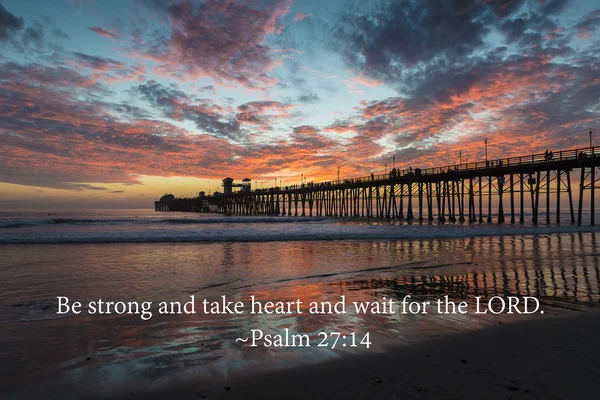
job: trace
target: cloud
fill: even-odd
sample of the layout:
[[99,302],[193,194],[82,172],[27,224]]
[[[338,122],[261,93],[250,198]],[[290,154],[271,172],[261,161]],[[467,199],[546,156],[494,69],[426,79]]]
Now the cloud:
[[225,162],[236,153],[235,148],[227,142],[205,135],[194,135],[169,123],[145,119],[123,120],[112,115],[113,109],[120,106],[96,101],[91,92],[102,94],[102,88],[90,82],[89,78],[66,68],[53,68],[35,64],[20,66],[6,62],[0,65],[0,112],[4,116],[0,120],[0,139],[3,145],[0,151],[0,174],[2,181],[35,186],[85,190],[102,190],[100,185],[90,185],[85,182],[136,184],[140,174],[171,176],[175,175],[184,176],[209,171],[215,164]]
[[281,28],[280,19],[289,12],[289,1],[282,1],[258,3],[227,0],[210,0],[201,2],[184,1],[156,2],[145,2],[168,19],[169,31],[156,37],[146,37],[141,39],[134,51],[159,62],[156,72],[173,77],[198,78],[206,75],[219,82],[255,89],[264,89],[272,86],[277,82],[269,73],[281,62],[277,59],[273,58],[270,47],[265,43],[268,35],[276,34]]
[[44,45],[45,34],[44,27],[40,23],[36,23],[31,27],[26,28],[23,34],[23,42],[26,46],[33,45],[39,48]]
[[24,25],[24,19],[16,16],[8,11],[2,3],[0,3],[0,41],[6,40],[15,32],[23,29]]
[[301,103],[316,103],[322,100],[320,98],[316,93],[307,93],[309,94],[305,94],[298,96],[297,101]]
[[307,14],[300,12],[296,14],[292,20],[292,22],[300,21],[305,19],[311,16],[309,15],[311,14]]
[[118,40],[122,40],[121,39],[120,35],[110,30],[101,27],[95,26],[93,27],[89,27],[90,30],[110,39]]
[[579,37],[587,38],[591,38],[591,33],[600,27],[600,9],[587,13],[575,26],[575,28],[578,32]]
[[[348,66],[362,76],[395,88],[399,96],[363,104],[357,117],[340,121],[325,129],[332,132],[355,135],[350,139],[364,157],[386,157],[381,143],[400,147],[407,158],[410,150],[422,155],[445,144],[450,148],[457,143],[474,141],[480,135],[492,136],[507,154],[515,151],[514,143],[525,137],[536,137],[531,146],[544,136],[550,144],[564,145],[568,135],[579,135],[583,126],[598,121],[592,110],[598,110],[599,99],[591,94],[596,88],[596,70],[588,68],[600,61],[596,52],[571,48],[568,37],[568,29],[553,16],[564,11],[570,2],[564,1],[468,1],[439,3],[404,0],[399,2],[381,1],[378,6],[366,9],[350,8],[334,31],[337,39],[335,43]],[[596,26],[597,12],[591,12],[575,25],[574,32],[588,32]],[[502,38],[488,39],[492,29],[501,34]]]
[[381,0],[376,7],[365,9],[353,7],[341,17],[333,33],[337,39],[334,43],[347,65],[361,76],[389,84],[400,92],[410,89],[411,81],[420,81],[419,76],[433,74],[442,67],[456,65],[471,65],[487,53],[499,55],[508,49],[491,43],[489,37],[493,30],[499,30],[505,37],[507,44],[517,45],[522,55],[539,51],[565,49],[567,45],[558,34],[560,30],[553,16],[565,8],[569,2],[562,0],[541,2],[532,0],[489,0],[483,1],[469,0],[446,2],[406,0],[396,1]]
[[66,40],[70,39],[70,37],[67,33],[62,30],[58,28],[54,28],[52,31],[52,34],[57,38],[62,40]]
[[89,55],[84,53],[76,52],[73,55],[73,64],[77,66],[79,70],[92,71],[91,79],[96,80],[103,80],[109,82],[113,82],[133,80],[137,80],[141,81],[145,78],[146,69],[145,65],[139,63],[131,65],[126,63],[109,58]]
[[[314,54],[292,39],[280,20],[290,11],[288,2],[140,1],[148,6],[139,16],[149,24],[138,32],[112,31],[93,26],[90,30],[117,40],[134,59],[51,48],[53,55],[35,51],[53,36],[50,25],[28,24],[1,8],[0,34],[6,41],[29,47],[29,53],[18,62],[0,63],[0,181],[83,191],[115,193],[107,183],[138,184],[142,175],[218,178],[225,176],[280,176],[296,181],[301,172],[316,180],[333,178],[339,164],[345,176],[367,175],[395,157],[398,165],[427,166],[454,163],[460,150],[465,161],[482,158],[482,136],[489,137],[492,154],[517,155],[545,148],[564,148],[586,143],[587,128],[599,124],[600,45],[595,35],[600,19],[597,10],[574,22],[561,17],[570,3],[556,0],[420,2],[414,0],[386,1],[349,8],[334,30],[331,46],[342,58],[352,78],[342,81],[336,70],[326,68],[332,54]],[[345,114],[302,121],[300,111],[322,101],[301,76],[285,73],[290,65],[319,83],[355,90],[370,88],[369,97],[342,99]],[[217,92],[233,96],[230,85],[245,89],[240,98],[217,97]],[[301,60],[287,60],[284,68],[273,71],[282,59],[293,54]],[[267,96],[246,89],[275,90]],[[294,25],[296,30],[315,22],[313,17],[305,23]],[[316,55],[309,68],[299,62]],[[124,86],[113,83],[140,80]],[[146,80],[146,67],[154,79]]]
[[83,190],[102,191],[107,191],[108,189],[104,187],[101,187],[83,183],[73,183],[69,185],[71,189],[78,190]]
[[563,11],[566,7],[571,1],[572,0],[549,0],[551,1],[543,2],[542,13],[548,15],[554,15],[558,14]]
[[133,88],[133,92],[154,106],[162,110],[165,116],[178,120],[188,120],[193,122],[202,132],[221,137],[234,140],[240,139],[243,135],[239,121],[232,117],[225,116],[223,108],[206,100],[196,100],[192,99],[185,93],[179,90],[175,85],[165,86],[153,80],[152,80]]
[[255,125],[262,130],[270,130],[273,122],[291,117],[291,110],[295,107],[290,104],[285,104],[275,101],[254,101],[238,105],[237,110],[236,119],[241,123]]
[[[338,142],[321,133],[315,128],[303,126],[290,130],[288,140],[277,141],[272,144],[262,142],[238,144],[229,140],[227,129],[238,124],[235,115],[245,112],[260,116],[281,113],[290,107],[285,104],[267,101],[245,103],[228,114],[224,109],[204,103],[185,94],[174,85],[164,85],[151,81],[136,86],[132,92],[174,119],[183,118],[208,127],[218,133],[191,132],[168,122],[150,119],[141,114],[137,106],[111,103],[103,96],[104,88],[87,75],[65,67],[52,67],[35,64],[19,65],[12,63],[0,64],[0,113],[4,116],[0,120],[0,181],[16,184],[76,190],[100,190],[107,187],[101,183],[137,184],[141,175],[164,176],[198,176],[206,178],[222,178],[223,173],[240,176],[250,173],[255,175],[272,173],[274,168],[314,172],[316,178],[318,169],[335,163]],[[120,114],[127,114],[128,118],[121,118]]]
[[338,143],[324,135],[320,134],[318,129],[311,126],[304,125],[302,126],[293,127],[293,132],[291,136],[295,143],[304,148],[312,151],[325,150],[330,152]]
[[399,74],[404,66],[413,66],[421,62],[428,62],[440,57],[464,57],[483,45],[485,36],[490,32],[490,23],[492,18],[487,5],[473,1],[447,2],[404,0],[400,1],[383,1],[379,7],[364,14],[356,14],[357,10],[350,9],[340,20],[335,35],[340,39],[341,51],[346,62],[355,69],[363,72],[367,71],[372,78],[388,80]]
[[22,80],[25,79],[30,87],[46,86],[55,89],[58,93],[62,89],[74,90],[76,88],[90,88],[95,87],[99,91],[101,86],[98,86],[94,80],[69,68],[62,66],[44,66],[40,64],[27,64],[23,65],[12,62],[7,62],[0,66],[1,75],[0,76],[0,82],[11,82],[15,85]]
[[[25,26],[25,21],[22,17],[17,17],[6,9],[2,3],[0,3],[0,42],[7,42],[11,47],[25,53],[27,47],[33,47],[39,50],[43,50],[46,44],[45,41],[46,38],[45,25],[49,23],[48,19],[43,17],[41,19],[42,22],[38,21],[34,22],[28,26]],[[56,31],[55,36],[60,37],[62,31]]]

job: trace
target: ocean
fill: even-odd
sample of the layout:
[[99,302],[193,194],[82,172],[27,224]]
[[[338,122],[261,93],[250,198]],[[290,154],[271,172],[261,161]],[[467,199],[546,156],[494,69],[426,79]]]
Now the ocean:
[[[570,312],[587,313],[600,305],[599,228],[589,226],[513,224],[425,224],[380,220],[303,217],[228,216],[139,210],[69,210],[43,211],[0,211],[0,351],[3,362],[0,387],[6,398],[28,398],[41,392],[59,398],[108,397],[134,391],[141,387],[159,389],[177,382],[318,363],[352,353],[385,351],[390,346],[408,346],[428,339],[502,323],[540,317],[536,315],[510,315],[362,314],[350,311],[344,314],[260,315],[245,313],[238,315],[184,314],[160,315],[154,306],[152,318],[143,321],[140,315],[94,314],[84,305],[101,300],[117,302],[189,302],[192,295],[198,309],[202,299],[246,301],[252,297],[262,302],[337,302],[342,296],[349,301],[366,302],[400,301],[408,295],[419,301],[435,300],[447,295],[450,300],[472,302],[473,296],[535,296],[548,317]],[[321,332],[370,334],[370,347],[253,348],[234,339],[247,337],[254,328],[266,333],[297,332],[316,340]],[[57,296],[83,303],[82,312],[57,314]]]

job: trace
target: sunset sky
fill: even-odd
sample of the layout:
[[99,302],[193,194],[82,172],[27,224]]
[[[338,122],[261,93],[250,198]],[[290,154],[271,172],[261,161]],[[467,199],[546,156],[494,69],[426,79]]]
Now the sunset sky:
[[247,177],[268,187],[281,178],[283,185],[299,183],[301,173],[311,181],[336,179],[338,164],[343,178],[384,172],[384,164],[407,167],[455,164],[461,150],[463,162],[484,159],[484,138],[488,138],[490,158],[587,146],[589,127],[600,135],[600,5],[594,0],[479,0],[318,1],[0,0],[0,208],[57,207],[153,207],[152,201],[167,192],[180,196],[220,188],[220,180],[229,175],[238,181]]

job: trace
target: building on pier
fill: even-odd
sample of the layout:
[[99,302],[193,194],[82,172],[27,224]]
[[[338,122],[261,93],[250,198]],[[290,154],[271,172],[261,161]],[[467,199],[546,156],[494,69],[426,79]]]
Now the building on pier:
[[240,192],[247,192],[247,193],[251,192],[251,179],[247,178],[243,179],[241,184],[234,184],[234,179],[229,177],[223,179],[222,184],[224,191],[224,195],[233,195],[233,188],[240,188]]
[[159,201],[161,202],[165,202],[172,201],[176,198],[175,197],[173,194],[166,194],[162,196]]

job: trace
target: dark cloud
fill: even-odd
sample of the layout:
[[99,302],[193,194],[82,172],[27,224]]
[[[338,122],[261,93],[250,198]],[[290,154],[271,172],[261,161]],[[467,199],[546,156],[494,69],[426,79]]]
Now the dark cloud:
[[370,75],[378,78],[389,79],[399,74],[406,65],[410,66],[442,57],[456,58],[468,55],[484,44],[484,38],[489,32],[492,19],[488,6],[480,2],[467,0],[461,1],[432,1],[400,0],[402,1],[384,1],[375,9],[359,15],[349,12],[343,16],[335,33],[341,40],[342,55],[349,65],[361,71],[367,71]]
[[587,13],[574,27],[580,31],[578,32],[589,32],[599,28],[600,26],[600,9]]
[[39,48],[44,47],[45,32],[44,28],[42,24],[36,22],[33,26],[27,27],[23,33],[23,43],[27,46],[33,45]]
[[88,77],[68,68],[61,66],[43,66],[39,64],[29,64],[23,65],[12,62],[8,62],[0,66],[0,82],[4,81],[9,82],[18,82],[25,78],[30,85],[34,86],[41,85],[55,88],[57,90],[67,87],[71,90],[80,87],[94,87],[98,89],[101,87],[91,81]]
[[[503,18],[516,12],[520,10],[527,1],[528,0],[488,0],[483,2],[493,10],[493,11],[499,18]],[[532,0],[537,1],[539,0]]]
[[526,47],[535,44],[539,44],[543,37],[542,33],[551,32],[557,29],[556,23],[545,15],[541,13],[533,12],[518,15],[513,18],[503,20],[499,27],[502,33],[504,33],[506,38],[509,43],[517,43],[522,47]]
[[75,52],[74,55],[81,65],[94,69],[101,70],[116,68],[121,68],[125,65],[123,63],[109,58],[94,56],[78,52]]
[[280,108],[284,106],[283,104],[276,101],[255,101],[251,102],[245,103],[238,106],[238,110],[242,112],[262,112],[269,109],[275,109]]
[[19,30],[23,29],[24,25],[24,19],[16,16],[7,10],[1,2],[0,5],[0,41],[8,39],[10,35]]
[[321,100],[319,96],[315,93],[308,93],[310,94],[305,94],[298,96],[297,101],[301,103],[315,103],[320,101]]
[[70,37],[67,33],[62,30],[58,28],[54,28],[52,31],[52,33],[55,37],[59,39],[66,40],[70,39]]
[[121,80],[135,80],[142,81],[145,77],[146,68],[144,64],[137,63],[132,65],[106,57],[94,56],[78,52],[74,52],[73,55],[73,61],[77,63],[80,68],[84,70],[91,70],[95,79],[102,79],[109,82]]
[[25,27],[25,20],[10,13],[0,2],[0,42],[6,42],[15,49],[21,52],[27,52],[30,48],[34,48],[38,50],[45,50],[46,44],[46,26],[52,25],[49,18],[42,16],[39,21],[34,22]]
[[569,3],[571,3],[571,0],[552,0],[544,2],[543,1],[542,13],[548,15],[554,15],[558,14],[564,10]]
[[207,85],[199,88],[199,91],[206,92],[213,94],[216,94],[216,91],[214,86],[212,85]]
[[104,187],[96,186],[88,184],[80,183],[73,183],[69,185],[70,188],[76,190],[83,190],[102,191],[107,191],[108,189]]
[[150,119],[150,114],[146,111],[139,107],[124,103],[116,104],[112,104],[108,103],[110,104],[106,104],[106,107],[110,108],[118,114],[120,114],[127,118],[140,119]]
[[170,112],[179,104],[183,102],[187,102],[190,100],[187,94],[177,89],[175,85],[164,86],[156,81],[151,80],[143,84],[137,86],[134,90],[144,99],[153,105],[162,108],[169,108]]
[[[383,118],[388,123],[380,128],[397,134],[395,141],[402,146],[409,145],[411,141],[438,134],[460,122],[469,120],[469,115],[476,104],[499,87],[512,87],[512,82],[501,83],[505,80],[526,81],[528,76],[546,76],[546,81],[540,80],[539,91],[544,89],[546,84],[563,85],[566,74],[580,74],[581,70],[565,72],[565,67],[549,62],[554,57],[583,57],[568,46],[568,37],[552,15],[564,10],[568,1],[464,1],[444,2],[444,7],[434,1],[418,2],[405,0],[397,2],[382,2],[380,7],[356,14],[341,22],[336,34],[343,39],[341,46],[345,60],[351,68],[371,78],[382,80],[397,90],[401,97],[368,104],[362,112],[366,118]],[[495,46],[485,39],[493,27],[503,33],[507,43],[515,47],[510,50],[502,44]],[[594,16],[590,13],[582,22],[593,20]],[[421,116],[430,115],[430,121]]]
[[[563,11],[569,2],[565,0],[557,0],[542,2],[535,0],[500,0],[482,1],[470,0],[450,1],[382,0],[378,6],[357,11],[352,9],[341,18],[335,32],[338,41],[335,42],[345,61],[352,69],[372,78],[386,82],[402,92],[414,89],[413,84],[423,82],[423,76],[438,76],[446,67],[450,70],[476,64],[485,57],[502,55],[506,48],[493,46],[487,39],[488,34],[495,28],[504,34],[508,44],[517,45],[523,55],[541,52],[567,51],[568,44],[561,34],[553,15]],[[463,85],[467,76],[459,76],[458,86]],[[593,21],[593,15],[588,20]]]
[[119,34],[107,29],[100,27],[97,26],[93,27],[89,27],[90,30],[108,38],[118,40],[122,39],[121,38]]

